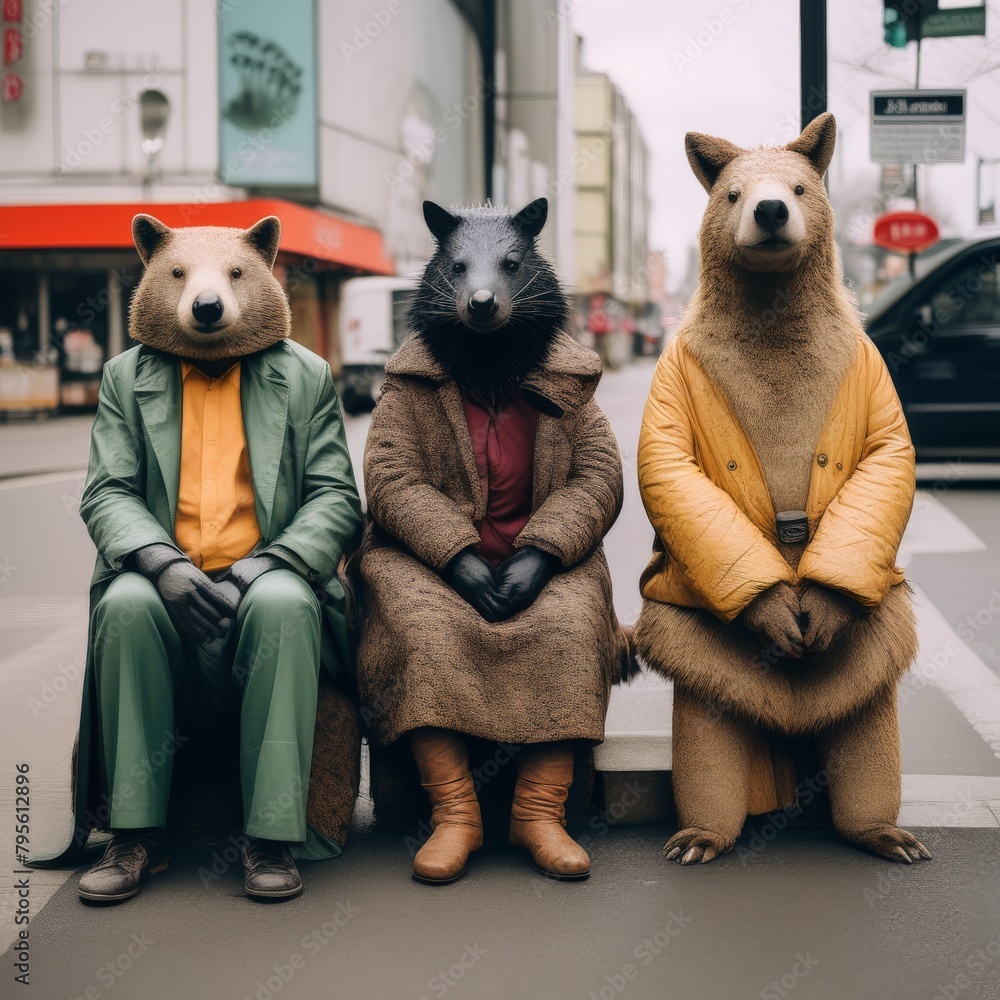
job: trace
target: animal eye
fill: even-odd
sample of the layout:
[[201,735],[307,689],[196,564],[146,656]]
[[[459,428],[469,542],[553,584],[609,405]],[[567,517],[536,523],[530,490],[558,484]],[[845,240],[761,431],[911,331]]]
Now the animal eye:
[[795,195],[800,196],[804,194],[804,187],[801,183],[795,186],[794,191]]
[[504,262],[504,268],[507,272],[512,274],[517,272],[519,268],[519,262],[515,260],[511,259]]
[[236,280],[242,276],[242,270],[238,267],[234,267],[231,272],[231,277]]
[[184,274],[183,270],[180,266],[175,266],[172,270],[172,274],[174,278],[182,278]]
[[730,203],[735,203],[739,198],[738,192],[734,191],[730,191],[728,194],[728,199]]
[[452,270],[454,274],[463,274],[466,270],[466,264],[459,262],[457,262],[453,265]]

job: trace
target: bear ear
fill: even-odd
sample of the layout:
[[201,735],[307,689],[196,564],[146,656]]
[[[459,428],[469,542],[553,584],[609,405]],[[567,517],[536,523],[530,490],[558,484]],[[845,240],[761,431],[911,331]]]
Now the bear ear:
[[548,208],[547,199],[543,197],[533,201],[516,214],[513,219],[514,224],[519,228],[531,239],[537,238],[546,221]]
[[787,150],[801,154],[809,159],[821,177],[825,176],[833,155],[836,138],[836,122],[833,114],[828,112],[820,115],[807,125],[799,137],[786,145]]
[[131,225],[132,237],[138,253],[144,265],[148,265],[155,253],[165,245],[172,233],[171,229],[154,217],[146,214],[137,214],[133,219]]
[[272,268],[278,252],[281,230],[280,218],[268,215],[243,232],[243,237],[255,251],[259,253],[269,268]]
[[461,219],[446,210],[432,201],[423,201],[423,217],[435,241],[440,245],[460,225]]
[[685,148],[688,160],[695,175],[706,190],[710,192],[719,175],[728,164],[743,152],[741,148],[726,140],[705,134],[690,132],[685,135]]

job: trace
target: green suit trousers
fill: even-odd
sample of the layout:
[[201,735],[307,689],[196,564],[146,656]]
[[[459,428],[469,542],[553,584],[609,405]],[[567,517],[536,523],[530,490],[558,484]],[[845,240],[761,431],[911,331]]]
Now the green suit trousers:
[[252,584],[239,605],[232,637],[226,647],[185,648],[152,583],[136,573],[126,572],[114,578],[95,608],[95,676],[100,728],[100,760],[111,805],[110,826],[115,830],[165,826],[174,755],[183,739],[175,730],[175,711],[181,698],[188,713],[219,729],[238,720],[239,757],[245,834],[268,839],[301,843],[307,840],[306,810],[320,668],[321,608],[308,583],[291,570],[277,569],[263,574]]

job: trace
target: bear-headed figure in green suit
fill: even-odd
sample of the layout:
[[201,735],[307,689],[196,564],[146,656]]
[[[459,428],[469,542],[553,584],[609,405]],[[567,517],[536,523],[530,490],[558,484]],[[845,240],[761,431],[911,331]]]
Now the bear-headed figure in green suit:
[[337,568],[360,525],[360,504],[329,364],[290,340],[290,307],[272,270],[280,239],[280,220],[269,216],[247,230],[213,227],[171,229],[148,215],[133,219],[133,238],[146,269],[132,301],[128,331],[138,345],[106,364],[80,511],[99,553],[91,590],[90,632],[77,772],[75,848],[80,848],[92,827],[108,828],[114,835],[102,859],[82,875],[79,895],[87,900],[116,901],[136,894],[146,876],[166,865],[163,838],[181,720],[213,730],[238,749],[244,832],[240,839],[247,894],[259,898],[293,897],[303,886],[294,859],[338,855],[357,788],[360,741],[357,709],[339,689],[350,676],[345,599]]

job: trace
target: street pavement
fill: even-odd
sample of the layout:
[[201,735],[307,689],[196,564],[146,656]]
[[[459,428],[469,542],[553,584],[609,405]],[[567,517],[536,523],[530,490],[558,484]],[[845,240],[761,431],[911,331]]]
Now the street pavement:
[[[300,899],[276,906],[251,903],[241,892],[242,874],[225,843],[184,845],[138,897],[116,908],[88,908],[77,899],[75,871],[15,873],[14,800],[17,764],[29,765],[31,854],[50,853],[69,839],[70,759],[78,712],[92,548],[77,511],[87,450],[88,417],[0,427],[0,871],[0,933],[0,949],[27,928],[31,991],[16,992],[17,955],[10,949],[0,959],[0,996],[151,998],[178,996],[266,1000],[307,997],[614,998],[856,998],[980,1000],[1000,995],[1000,493],[964,486],[960,468],[936,467],[918,495],[901,556],[917,596],[923,650],[901,690],[905,820],[932,849],[935,860],[909,869],[863,855],[821,828],[762,820],[749,824],[735,853],[691,870],[663,862],[659,852],[669,825],[620,826],[599,815],[587,826],[594,875],[582,885],[552,883],[533,871],[522,856],[496,842],[477,854],[464,881],[434,890],[409,880],[410,838],[358,828],[340,860],[302,867],[307,890]],[[639,612],[638,576],[648,556],[651,536],[635,486],[635,444],[652,365],[644,361],[607,375],[598,394],[621,442],[628,496],[607,544],[619,615],[628,622]],[[351,417],[347,433],[358,471],[368,419]],[[28,879],[27,909],[19,909],[18,879]]]

